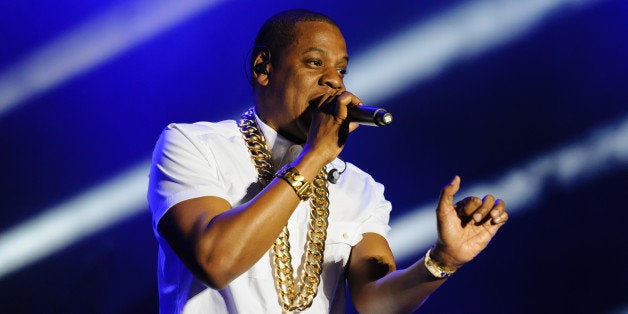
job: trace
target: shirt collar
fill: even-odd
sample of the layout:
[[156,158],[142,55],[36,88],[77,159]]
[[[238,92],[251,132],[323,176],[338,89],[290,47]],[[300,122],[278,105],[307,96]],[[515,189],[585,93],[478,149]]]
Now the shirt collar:
[[[263,134],[271,151],[273,162],[277,170],[285,164],[294,160],[302,148],[301,146],[294,143],[279,134],[273,129],[262,121],[259,117],[255,111],[255,119]],[[291,156],[285,156],[289,152]]]

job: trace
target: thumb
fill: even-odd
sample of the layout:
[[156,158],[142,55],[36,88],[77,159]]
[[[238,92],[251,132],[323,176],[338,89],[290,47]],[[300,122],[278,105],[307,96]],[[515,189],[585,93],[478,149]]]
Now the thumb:
[[453,201],[454,195],[458,192],[460,185],[460,181],[461,181],[460,177],[456,175],[450,183],[444,187],[441,192],[437,209],[437,214],[441,214],[448,210],[454,210],[453,205]]

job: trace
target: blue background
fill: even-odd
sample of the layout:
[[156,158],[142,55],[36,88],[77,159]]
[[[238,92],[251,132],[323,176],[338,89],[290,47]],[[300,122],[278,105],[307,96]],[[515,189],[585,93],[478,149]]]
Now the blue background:
[[[357,55],[407,27],[474,2],[430,0],[370,3],[287,1],[223,1],[212,5],[68,79],[20,101],[0,113],[0,237],[9,230],[147,160],[162,129],[169,123],[235,119],[251,104],[251,92],[242,65],[258,28],[267,17],[283,9],[303,7],[327,13],[338,22],[347,40],[350,55]],[[374,105],[387,107],[395,116],[395,122],[385,129],[362,127],[352,134],[341,156],[362,168],[386,186],[386,195],[393,204],[392,221],[418,206],[435,202],[441,187],[456,174],[463,178],[463,186],[498,179],[502,174],[568,143],[576,144],[600,127],[614,128],[628,116],[628,2],[619,0],[577,2],[546,14],[536,26],[476,55],[468,55],[462,46],[459,59],[441,71]],[[565,182],[549,178],[541,192],[517,207],[508,223],[480,256],[463,268],[425,303],[422,313],[617,313],[628,310],[628,197],[628,160],[624,157],[602,165],[591,163],[588,174]],[[7,313],[149,313],[157,311],[156,252],[149,211],[145,205],[132,215],[78,239],[64,248],[0,277],[0,311]],[[34,52],[110,9],[127,10],[129,1],[39,1],[3,1],[0,5],[0,76]],[[402,268],[425,253],[425,246],[418,246],[415,253],[397,261]],[[396,61],[383,56],[370,60],[375,67]],[[34,229],[33,234],[46,239],[45,231]],[[571,156],[587,163],[587,154]],[[44,65],[54,65],[58,60],[50,59]],[[351,63],[347,80],[351,87]]]

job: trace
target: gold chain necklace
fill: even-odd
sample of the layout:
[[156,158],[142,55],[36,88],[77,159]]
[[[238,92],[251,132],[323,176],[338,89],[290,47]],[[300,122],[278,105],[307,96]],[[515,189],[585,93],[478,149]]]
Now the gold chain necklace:
[[[290,252],[289,233],[286,225],[272,246],[272,261],[274,268],[275,285],[279,295],[280,303],[285,311],[301,311],[310,307],[318,291],[322,269],[324,251],[327,232],[329,210],[328,185],[324,169],[321,170],[313,181],[313,195],[310,199],[310,221],[303,262],[301,266],[301,273],[300,280],[296,285],[292,263],[292,258]],[[260,183],[265,186],[271,182],[275,174],[275,169],[272,163],[271,154],[266,142],[265,138],[258,128],[254,115],[254,109],[251,108],[243,114],[238,124],[254,164],[257,170]]]

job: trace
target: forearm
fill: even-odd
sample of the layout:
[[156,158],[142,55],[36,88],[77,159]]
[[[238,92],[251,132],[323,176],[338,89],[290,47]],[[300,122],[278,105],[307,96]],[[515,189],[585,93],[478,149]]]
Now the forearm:
[[250,267],[268,250],[287,222],[290,216],[298,204],[299,200],[292,189],[279,179],[275,179],[263,192],[251,201],[229,210],[214,217],[209,221],[198,226],[196,243],[195,247],[202,267],[223,273],[227,277],[226,281],[230,281]]
[[[213,217],[206,217],[197,226],[195,248],[199,265],[216,286],[223,286],[255,264],[268,250],[276,239],[300,201],[293,188],[283,178],[274,178],[266,188],[250,201],[246,203],[223,212]],[[322,167],[320,163],[306,155],[298,159],[293,163],[310,183]]]
[[[497,231],[508,219],[504,202],[489,195],[481,199],[474,197],[468,197],[454,205],[453,198],[460,186],[460,178],[456,176],[442,191],[437,209],[438,241],[429,255],[433,263],[428,263],[434,274],[426,266],[423,258],[405,270],[395,271],[395,262],[386,240],[379,236],[367,236],[353,248],[348,277],[352,298],[358,310],[364,313],[390,312],[395,313],[413,312],[446,280],[436,277],[449,275],[471,260],[483,249]],[[380,270],[386,267],[386,271]]]
[[394,271],[379,279],[364,286],[360,294],[361,304],[355,304],[361,313],[410,313],[418,309],[423,302],[439,287],[444,283],[446,279],[437,279],[427,270],[424,264],[424,260],[420,259],[408,268]]

